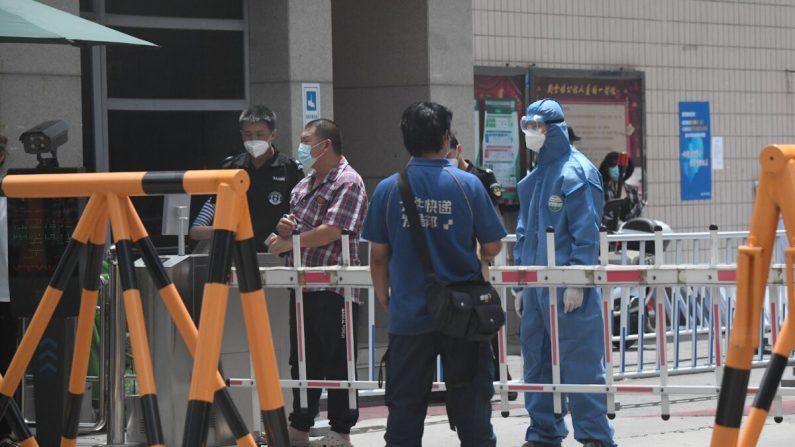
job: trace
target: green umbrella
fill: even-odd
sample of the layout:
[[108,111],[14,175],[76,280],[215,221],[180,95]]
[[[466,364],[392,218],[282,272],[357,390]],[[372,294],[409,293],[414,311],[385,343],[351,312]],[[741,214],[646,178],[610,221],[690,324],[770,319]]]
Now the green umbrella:
[[132,45],[157,46],[147,41],[142,40],[49,6],[30,0],[0,0],[0,43],[12,42],[17,43],[60,43],[78,46],[107,45]]

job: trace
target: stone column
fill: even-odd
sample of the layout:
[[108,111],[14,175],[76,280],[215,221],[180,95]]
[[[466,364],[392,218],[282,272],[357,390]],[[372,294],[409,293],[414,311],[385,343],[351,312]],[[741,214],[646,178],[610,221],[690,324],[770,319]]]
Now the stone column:
[[403,146],[399,126],[402,111],[412,102],[430,100],[446,105],[455,113],[453,127],[464,147],[471,150],[473,83],[471,3],[452,0],[405,0],[398,2],[377,2],[377,8],[371,0],[349,0],[332,3],[334,64],[335,115],[343,131],[345,149],[352,163],[363,176],[370,192],[378,181],[400,169],[409,157]]
[[331,3],[327,0],[272,0],[272,1],[248,1],[250,80],[250,91],[251,103],[267,105],[277,113],[279,134],[276,144],[283,152],[293,155],[303,126],[303,104],[302,83],[320,83],[320,95],[321,117],[333,119],[333,107],[334,97],[332,71]]

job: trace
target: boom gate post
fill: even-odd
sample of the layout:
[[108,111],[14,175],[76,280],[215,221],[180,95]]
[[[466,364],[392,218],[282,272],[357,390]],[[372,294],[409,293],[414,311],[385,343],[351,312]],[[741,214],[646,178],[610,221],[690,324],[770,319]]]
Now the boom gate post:
[[[755,446],[769,412],[790,353],[795,347],[795,319],[791,311],[785,320],[749,415],[745,429],[740,431],[743,408],[747,391],[752,359],[760,340],[760,320],[779,214],[783,216],[784,223],[790,245],[795,241],[795,204],[790,200],[795,189],[795,145],[770,145],[760,153],[761,172],[747,245],[739,247],[737,265],[737,307],[727,352],[711,445],[715,447]],[[795,250],[791,247],[786,250],[786,266],[787,298],[790,310],[795,304],[793,293],[793,263]]]

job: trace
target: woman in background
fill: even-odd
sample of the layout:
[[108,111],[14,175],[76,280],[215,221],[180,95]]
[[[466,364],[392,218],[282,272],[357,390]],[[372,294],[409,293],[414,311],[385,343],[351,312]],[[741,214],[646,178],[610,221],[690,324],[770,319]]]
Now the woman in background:
[[628,156],[626,166],[622,168],[619,164],[619,152],[611,152],[606,155],[599,168],[602,178],[605,206],[602,220],[602,224],[611,232],[616,232],[622,223],[640,216],[644,205],[636,188],[626,183],[634,171],[634,164]]

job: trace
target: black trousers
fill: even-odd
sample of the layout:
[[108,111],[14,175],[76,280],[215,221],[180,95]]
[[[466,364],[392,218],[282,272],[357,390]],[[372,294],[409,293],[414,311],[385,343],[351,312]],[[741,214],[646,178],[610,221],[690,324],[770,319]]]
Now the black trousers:
[[437,355],[441,354],[446,386],[446,408],[451,426],[455,428],[462,447],[495,447],[496,439],[490,420],[492,412],[491,398],[494,394],[492,356],[490,342],[474,342],[450,337],[437,332],[417,335],[400,335],[390,334],[386,363],[387,375],[385,400],[389,409],[385,437],[387,447],[421,447],[424,428],[424,420],[427,412]]
[[[344,298],[338,294],[330,291],[304,292],[304,325],[306,370],[308,379],[319,380],[347,380],[347,361],[345,333],[345,315]],[[359,415],[357,394],[357,409],[349,409],[348,389],[342,390],[328,390],[328,414],[331,430],[339,433],[348,434],[357,421]],[[291,427],[308,432],[319,412],[321,389],[307,389],[308,409],[300,409],[299,389],[293,389],[293,411],[289,417]],[[294,380],[298,379],[299,369],[297,352],[295,294],[291,291],[290,312],[290,357],[291,375]],[[356,335],[356,322],[358,315],[358,304],[354,303],[352,307],[352,319],[354,339],[353,348],[354,356],[357,350]]]

